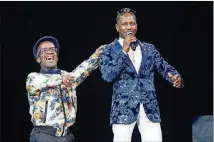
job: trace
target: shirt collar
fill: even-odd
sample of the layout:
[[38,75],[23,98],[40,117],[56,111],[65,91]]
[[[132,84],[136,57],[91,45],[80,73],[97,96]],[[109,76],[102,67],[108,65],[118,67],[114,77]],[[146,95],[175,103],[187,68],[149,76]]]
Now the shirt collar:
[[119,37],[118,41],[123,48],[123,45],[124,39],[120,37]]
[[45,74],[61,74],[61,70],[59,69],[48,69],[41,67],[40,72],[40,73]]

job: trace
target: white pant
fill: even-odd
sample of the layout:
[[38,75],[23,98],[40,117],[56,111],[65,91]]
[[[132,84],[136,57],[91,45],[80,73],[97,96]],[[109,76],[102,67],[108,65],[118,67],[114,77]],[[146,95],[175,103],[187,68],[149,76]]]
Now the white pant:
[[146,115],[142,104],[140,104],[140,109],[137,121],[133,122],[133,123],[128,125],[126,124],[114,124],[113,123],[112,128],[114,135],[114,137],[113,142],[131,142],[132,135],[134,127],[136,123],[137,122],[138,128],[141,135],[141,141],[144,142],[162,142],[162,133],[160,125],[160,123],[154,123],[149,120]]

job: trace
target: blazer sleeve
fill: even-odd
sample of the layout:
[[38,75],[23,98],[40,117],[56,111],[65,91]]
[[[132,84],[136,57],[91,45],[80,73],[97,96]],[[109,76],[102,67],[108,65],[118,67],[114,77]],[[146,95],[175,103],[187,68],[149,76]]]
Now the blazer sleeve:
[[175,68],[166,62],[159,52],[155,47],[156,46],[152,45],[154,60],[155,60],[155,64],[157,71],[161,74],[164,79],[168,81],[172,84],[173,84],[173,82],[168,75],[169,72],[174,75],[178,75],[180,76],[182,80],[181,84],[181,88],[185,87],[184,86],[183,80],[181,76]]
[[110,46],[108,45],[103,51],[103,52],[100,57],[99,63],[99,67],[101,74],[101,75],[104,80],[108,82],[112,82],[121,72],[125,65],[125,62],[124,62],[128,56],[121,51],[123,50],[121,50],[117,52],[111,49],[115,47],[114,46]]

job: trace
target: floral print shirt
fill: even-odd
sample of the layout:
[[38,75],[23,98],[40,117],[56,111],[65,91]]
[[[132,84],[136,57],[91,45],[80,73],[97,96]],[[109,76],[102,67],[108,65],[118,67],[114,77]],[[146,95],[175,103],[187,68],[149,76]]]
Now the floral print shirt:
[[[45,74],[33,72],[28,75],[26,82],[26,87],[28,94],[28,99],[30,107],[31,120],[34,126],[51,126],[57,129],[56,136],[65,136],[67,133],[67,129],[75,123],[77,109],[77,105],[76,88],[81,83],[88,77],[90,73],[98,67],[98,57],[96,53],[95,53],[90,56],[91,57],[83,62],[75,69],[71,72],[67,72],[62,69],[60,74]],[[62,84],[62,75],[70,75],[74,77],[74,82],[72,83],[72,87],[69,88]]]

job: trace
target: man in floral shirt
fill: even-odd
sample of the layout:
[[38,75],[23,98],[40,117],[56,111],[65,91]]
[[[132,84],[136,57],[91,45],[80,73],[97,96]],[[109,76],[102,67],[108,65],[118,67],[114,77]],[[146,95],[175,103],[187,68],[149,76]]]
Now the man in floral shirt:
[[59,43],[56,38],[50,36],[46,36],[39,39],[34,46],[33,50],[33,54],[36,60],[40,64],[41,68],[40,73],[32,72],[27,76],[26,87],[28,93],[28,97],[30,108],[31,120],[34,126],[34,127],[31,133],[30,140],[32,142],[74,142],[74,137],[68,128],[75,123],[77,109],[77,105],[76,88],[81,83],[88,77],[90,73],[98,67],[98,62],[99,56],[102,51],[103,46],[99,47],[94,54],[91,55],[88,60],[86,60],[79,65],[76,69],[71,72],[67,72],[63,70],[58,69],[57,67],[59,48]]

